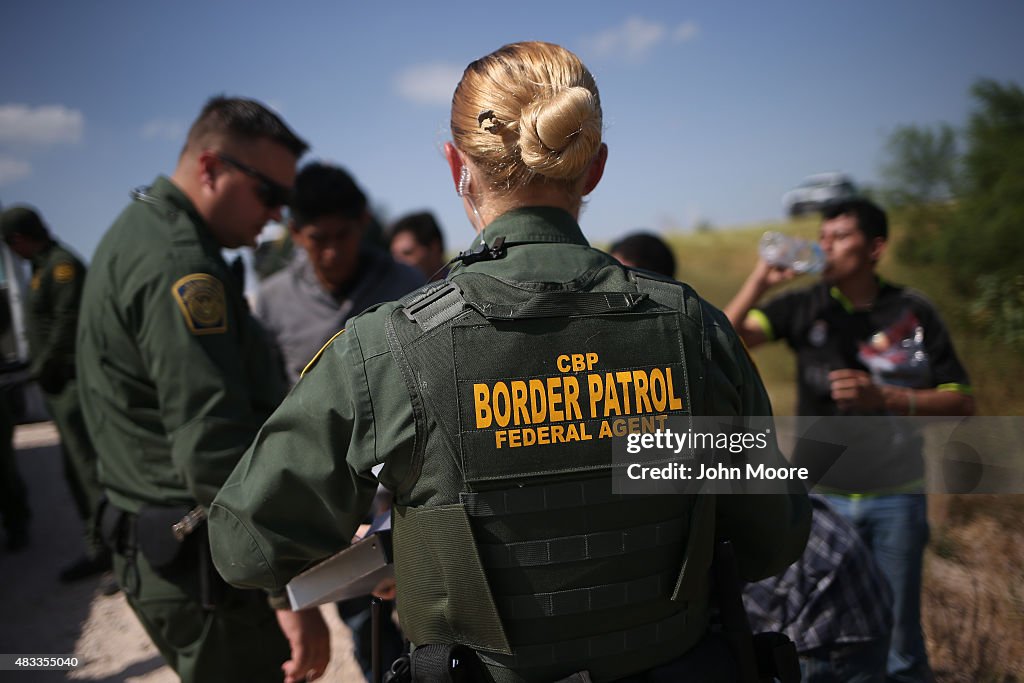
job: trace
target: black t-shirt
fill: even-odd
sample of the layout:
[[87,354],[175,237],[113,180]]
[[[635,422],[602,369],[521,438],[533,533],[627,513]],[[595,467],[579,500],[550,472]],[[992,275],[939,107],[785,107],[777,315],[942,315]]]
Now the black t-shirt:
[[[883,282],[871,309],[855,310],[839,289],[821,283],[806,289],[785,293],[755,310],[770,339],[784,339],[797,355],[798,416],[844,416],[830,396],[829,371],[847,368],[868,371],[876,382],[920,389],[929,388],[969,391],[969,379],[955,352],[946,328],[933,306],[921,293]],[[845,490],[874,489],[920,480],[923,470],[920,436],[903,432],[902,425],[882,434],[877,426],[887,424],[884,420],[823,422],[822,433],[835,437],[838,423],[848,438],[860,442],[843,457],[849,467],[833,468],[822,482]],[[843,477],[832,476],[849,469]]]

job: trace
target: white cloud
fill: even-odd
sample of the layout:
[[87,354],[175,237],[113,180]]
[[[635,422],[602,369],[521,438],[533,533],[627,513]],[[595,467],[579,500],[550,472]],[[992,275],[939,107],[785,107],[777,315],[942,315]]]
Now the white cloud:
[[431,105],[449,105],[455,89],[461,79],[464,67],[446,63],[430,63],[412,66],[407,68],[396,76],[394,83],[397,93],[403,98],[418,104]]
[[598,57],[612,56],[623,57],[635,62],[643,60],[652,50],[667,39],[677,43],[687,42],[697,36],[698,30],[697,24],[691,21],[685,22],[671,30],[666,24],[631,16],[622,24],[584,39],[585,46]]
[[43,144],[76,143],[81,139],[84,126],[84,115],[80,112],[61,105],[48,105],[33,108],[23,104],[0,105],[0,140],[15,142]]
[[692,21],[687,21],[677,26],[672,33],[672,41],[678,43],[683,43],[691,41],[698,36],[699,32],[697,24]]
[[182,122],[166,119],[156,119],[148,122],[143,125],[140,131],[142,139],[148,139],[170,141],[180,141],[184,139],[186,131],[186,126]]
[[640,59],[665,38],[667,31],[666,27],[662,24],[635,17],[630,17],[622,25],[606,30],[585,40],[591,50],[600,56],[624,55],[633,59]]
[[24,161],[8,157],[0,157],[0,185],[5,185],[13,183],[31,175],[32,169],[30,164]]

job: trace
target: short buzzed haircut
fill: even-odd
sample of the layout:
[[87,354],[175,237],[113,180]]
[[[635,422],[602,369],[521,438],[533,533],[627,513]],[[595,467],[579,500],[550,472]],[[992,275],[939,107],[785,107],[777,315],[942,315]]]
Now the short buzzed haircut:
[[49,232],[36,210],[26,205],[15,205],[0,213],[0,233],[5,241],[9,243],[17,235],[25,237],[34,241],[45,242],[51,239]]
[[638,267],[674,279],[676,271],[676,260],[670,247],[659,236],[646,232],[636,232],[623,237],[610,246],[610,254],[621,256]]
[[426,247],[434,243],[438,243],[444,252],[444,239],[438,223],[431,212],[424,211],[410,214],[403,217],[392,225],[389,232],[389,240],[393,241],[398,234],[405,232],[410,233],[419,245]]
[[299,229],[325,216],[339,216],[345,219],[358,219],[365,215],[368,203],[365,195],[348,172],[340,167],[319,162],[312,162],[301,169],[297,175],[289,204],[289,208],[294,225]]
[[296,135],[278,115],[256,100],[240,98],[231,98],[221,95],[209,99],[190,129],[181,155],[191,148],[208,146],[213,138],[222,137],[241,142],[251,142],[265,138],[279,144],[288,150],[298,159],[308,150],[308,144]]
[[888,237],[888,223],[886,213],[877,205],[866,198],[855,197],[853,198],[834,200],[827,203],[822,207],[822,215],[825,220],[830,220],[843,215],[853,216],[856,220],[858,228],[868,240],[879,237],[886,241]]

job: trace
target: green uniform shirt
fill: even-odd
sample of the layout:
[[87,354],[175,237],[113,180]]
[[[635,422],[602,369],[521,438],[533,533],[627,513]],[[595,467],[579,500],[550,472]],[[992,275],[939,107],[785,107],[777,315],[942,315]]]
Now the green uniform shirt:
[[[215,563],[224,577],[235,585],[279,589],[306,567],[345,547],[368,509],[379,479],[389,490],[407,490],[410,477],[418,480],[410,496],[397,495],[396,504],[413,507],[449,503],[451,494],[441,481],[428,481],[430,468],[413,461],[416,432],[410,395],[384,334],[385,321],[397,304],[386,304],[351,321],[347,330],[329,343],[268,422],[218,495],[210,511],[210,533]],[[544,283],[548,289],[583,290],[593,273],[615,262],[607,254],[591,249],[572,216],[557,209],[535,208],[508,212],[486,228],[487,240],[503,235],[507,242],[536,242],[510,247],[505,258],[458,268],[448,278],[457,280],[460,273],[478,271],[508,282]],[[725,496],[717,517],[722,534],[736,540],[737,555],[747,575],[766,576],[787,566],[802,550],[809,520],[806,498],[792,509],[769,504],[770,496]],[[770,415],[770,406],[761,382],[726,319],[720,314],[707,324],[718,363],[711,379],[723,387],[715,415]],[[759,516],[757,500],[764,499],[766,513]],[[514,367],[515,359],[494,359]]]
[[144,503],[208,506],[263,422],[284,395],[283,383],[272,368],[272,355],[263,330],[251,316],[240,289],[221,256],[219,246],[187,197],[163,176],[138,200],[126,208],[108,231],[96,251],[84,293],[78,348],[78,365],[83,406],[90,434],[99,453],[100,480],[114,505],[134,512]]
[[74,374],[76,329],[86,270],[78,258],[57,242],[50,242],[31,259],[33,274],[25,306],[27,334],[31,356],[30,371],[47,393],[56,393]]

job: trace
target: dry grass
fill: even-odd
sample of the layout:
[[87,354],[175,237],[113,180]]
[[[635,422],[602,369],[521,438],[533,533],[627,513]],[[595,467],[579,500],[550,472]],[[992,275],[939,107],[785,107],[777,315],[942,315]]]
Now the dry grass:
[[1024,533],[1019,529],[1024,506],[1024,495],[1011,496],[935,496],[931,506],[944,521],[933,526],[932,542],[926,560],[922,618],[933,668],[939,681],[1003,682],[1024,680],[1024,562]]

